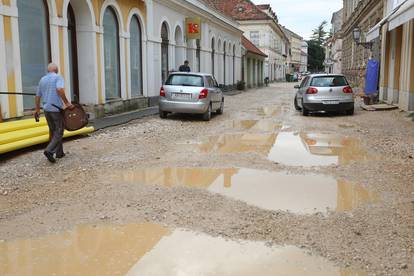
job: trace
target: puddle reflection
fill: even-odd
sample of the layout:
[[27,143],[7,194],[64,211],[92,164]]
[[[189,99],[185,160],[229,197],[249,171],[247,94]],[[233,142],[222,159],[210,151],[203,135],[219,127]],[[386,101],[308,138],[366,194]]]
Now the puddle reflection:
[[235,121],[230,121],[228,124],[229,127],[237,129],[241,129],[250,130],[250,129],[268,132],[275,132],[281,129],[282,128],[282,124],[271,120],[233,120]]
[[[367,160],[367,154],[358,141],[352,138],[339,136],[334,134],[320,134],[306,133],[281,132],[272,134],[228,134],[210,137],[207,141],[198,145],[201,152],[206,153],[216,152],[224,154],[253,152],[264,155],[271,161],[290,166],[303,166],[307,167],[312,166],[345,165],[353,161]],[[266,125],[262,129],[266,129]]]
[[273,116],[277,115],[282,112],[281,111],[282,107],[270,106],[272,107],[262,107],[258,109],[257,114],[260,116]]
[[256,152],[260,154],[268,154],[270,150],[274,144],[276,140],[277,134],[250,134],[248,133],[244,134],[231,134],[219,136],[214,136],[209,138],[208,141],[198,146],[203,153],[218,152],[224,154],[236,153],[249,152]]
[[78,226],[74,230],[37,239],[8,241],[0,244],[0,274],[5,275],[124,275],[132,276],[145,275],[167,276],[188,275],[295,275],[363,276],[365,273],[341,269],[322,257],[312,256],[308,252],[292,246],[278,247],[268,247],[263,242],[233,241],[178,229],[170,230],[154,224],[133,224],[121,226]]
[[185,275],[234,275],[240,276],[261,275],[265,276],[284,275],[315,275],[337,276],[351,275],[362,276],[366,274],[341,269],[325,259],[320,257],[310,255],[305,251],[293,246],[279,247],[269,247],[261,242],[239,242],[210,237],[204,234],[198,234],[177,230],[169,236],[162,239],[151,252],[142,258],[130,271],[126,276],[151,275],[164,275],[168,276]]
[[0,243],[0,275],[37,275],[41,276],[50,275],[124,275],[135,263],[158,243],[161,238],[171,231],[155,224],[133,224],[124,226],[77,226],[74,230],[37,239],[8,241]]
[[275,144],[270,151],[268,158],[269,160],[286,165],[295,166],[318,166],[341,165],[346,165],[352,161],[363,160],[367,159],[366,151],[363,149],[358,141],[354,139],[346,137],[342,137],[334,134],[324,134],[302,133],[296,134],[292,132],[281,132],[278,136]]
[[124,172],[120,178],[124,181],[135,184],[162,185],[170,187],[182,186],[204,188],[211,192],[220,194],[234,199],[243,201],[250,205],[269,210],[285,210],[300,214],[312,214],[317,212],[338,211],[349,211],[364,204],[378,201],[378,196],[359,185],[337,180],[328,176],[312,174],[308,175],[296,175],[283,172],[273,172],[250,169],[238,169],[234,168],[224,169],[194,168],[162,168],[160,169],[149,169],[137,171]]

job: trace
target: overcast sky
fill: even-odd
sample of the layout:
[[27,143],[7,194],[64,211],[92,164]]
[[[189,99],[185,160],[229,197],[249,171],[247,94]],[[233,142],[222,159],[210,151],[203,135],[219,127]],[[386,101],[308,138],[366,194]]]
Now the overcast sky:
[[271,4],[273,11],[275,11],[279,19],[279,23],[283,25],[307,39],[309,39],[313,29],[314,29],[324,20],[328,21],[330,29],[330,24],[332,13],[341,9],[343,4],[343,0],[251,0],[256,4]]

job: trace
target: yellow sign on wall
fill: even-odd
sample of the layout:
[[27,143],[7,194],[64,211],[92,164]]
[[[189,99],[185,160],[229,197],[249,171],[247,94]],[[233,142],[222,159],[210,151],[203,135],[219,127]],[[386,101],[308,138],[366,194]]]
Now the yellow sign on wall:
[[201,39],[201,19],[197,17],[194,17],[190,18],[186,18],[185,23],[186,35],[187,39]]

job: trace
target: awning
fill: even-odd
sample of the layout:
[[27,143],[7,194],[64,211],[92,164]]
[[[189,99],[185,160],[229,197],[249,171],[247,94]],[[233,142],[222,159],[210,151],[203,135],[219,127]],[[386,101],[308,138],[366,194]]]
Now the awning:
[[389,19],[389,30],[392,30],[413,19],[414,19],[414,0],[406,0],[408,1],[404,2],[397,12],[392,15]]
[[368,32],[366,36],[366,41],[369,42],[379,37],[380,35],[380,30],[382,26],[388,19],[391,14],[384,18],[370,30]]
[[[366,39],[367,42],[369,42],[379,37],[380,36],[381,28],[386,22],[390,20],[390,18],[396,14],[398,12],[399,12],[403,5],[407,3],[408,2],[403,2],[396,7],[385,17],[371,29],[367,32]],[[410,1],[414,1],[414,0],[407,0]]]

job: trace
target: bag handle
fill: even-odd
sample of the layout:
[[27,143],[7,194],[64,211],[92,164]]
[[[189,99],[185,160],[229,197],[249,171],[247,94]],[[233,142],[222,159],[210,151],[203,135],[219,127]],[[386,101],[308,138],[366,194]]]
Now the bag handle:
[[65,110],[60,107],[54,104],[51,105],[56,108],[61,112],[62,112],[64,111]]

